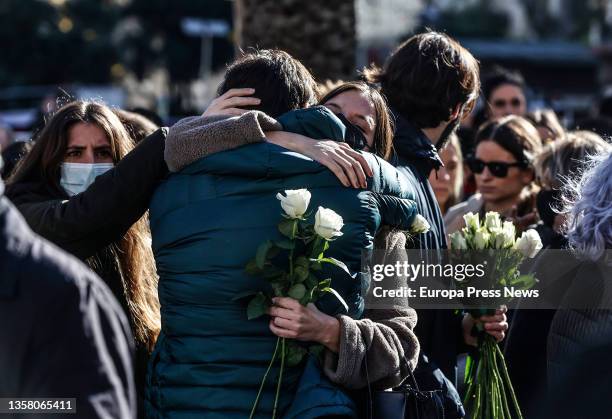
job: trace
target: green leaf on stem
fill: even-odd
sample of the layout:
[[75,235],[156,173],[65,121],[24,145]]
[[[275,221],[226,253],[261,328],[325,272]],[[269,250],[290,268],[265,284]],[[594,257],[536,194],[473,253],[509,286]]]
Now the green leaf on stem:
[[330,287],[331,283],[331,278],[327,278],[327,279],[320,281],[319,280],[318,287],[320,289],[326,288]]
[[322,265],[318,259],[310,259],[311,263],[310,264],[310,269],[314,270],[315,271],[319,271],[322,269]]
[[245,272],[250,275],[255,275],[260,274],[261,270],[257,265],[257,263],[255,259],[251,259],[247,264],[245,268]]
[[313,245],[311,253],[311,257],[315,259],[320,259],[322,258],[324,253],[329,247],[329,242],[325,239],[324,239],[319,236],[317,236],[313,242]]
[[235,301],[236,301],[258,294],[258,291],[252,290],[248,290],[250,291],[246,291],[239,293],[236,295],[230,300]]
[[279,281],[273,281],[270,283],[273,290],[274,296],[278,297],[286,295],[285,294],[285,281],[281,280]]
[[307,290],[305,294],[302,298],[298,300],[301,305],[304,306],[308,305],[309,302],[310,304],[312,297],[312,291],[314,290],[310,290],[310,292]]
[[525,274],[517,277],[509,281],[509,285],[516,287],[520,287],[520,289],[529,289],[533,287],[537,282],[534,275],[532,274]]
[[330,287],[327,287],[320,290],[323,292],[328,292],[334,295],[342,305],[346,312],[348,313],[349,309],[347,304],[340,294],[337,291]]
[[301,346],[295,344],[289,346],[286,351],[286,358],[285,360],[290,367],[294,367],[300,364],[304,358],[307,353],[306,349]]
[[350,272],[347,266],[342,262],[334,258],[330,257],[326,258],[323,258],[319,259],[320,262],[325,263],[329,263],[334,265],[338,267],[350,275]]
[[290,288],[288,292],[288,296],[296,300],[300,300],[301,299],[305,296],[306,292],[306,287],[302,284],[295,284]]
[[285,273],[283,270],[275,266],[271,265],[266,265],[261,272],[261,276],[265,279],[269,280],[273,280],[279,278],[281,278]]
[[317,287],[319,280],[314,274],[310,273],[309,274],[309,275],[307,279],[306,279],[304,283],[307,288],[310,289]]
[[259,292],[249,303],[247,307],[247,318],[250,320],[257,318],[265,314],[268,306],[267,299],[263,293]]
[[274,241],[274,244],[278,247],[282,249],[289,250],[291,250],[295,248],[295,242],[291,240],[287,239],[282,239],[280,240]]
[[256,253],[256,257],[255,260],[257,268],[262,269],[264,267],[266,259],[268,252],[272,247],[273,246],[272,241],[268,240],[259,245],[259,246]]
[[310,267],[309,266],[309,260],[307,257],[303,256],[299,256],[295,261],[295,266],[302,266],[306,268]]
[[276,246],[273,243],[273,245],[269,250],[267,253],[266,258],[267,260],[274,258],[279,254],[281,249]]
[[296,222],[296,220],[290,219],[284,219],[278,224],[278,228],[281,234],[282,234],[290,239],[294,239],[295,238],[294,231],[294,225]]
[[294,279],[298,282],[303,282],[308,278],[309,274],[308,268],[301,266],[297,266],[294,270]]

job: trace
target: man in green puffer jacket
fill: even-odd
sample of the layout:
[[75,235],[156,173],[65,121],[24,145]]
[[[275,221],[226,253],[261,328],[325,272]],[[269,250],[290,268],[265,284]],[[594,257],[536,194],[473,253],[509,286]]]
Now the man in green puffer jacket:
[[[371,155],[365,156],[374,173],[366,191],[343,188],[334,175],[317,163],[272,144],[259,143],[199,160],[171,177],[159,187],[151,203],[150,212],[153,246],[160,278],[159,293],[162,310],[162,331],[151,361],[147,389],[147,417],[182,418],[187,417],[236,418],[248,416],[277,339],[270,331],[267,319],[247,320],[245,304],[232,299],[246,290],[263,289],[266,283],[245,274],[244,267],[263,240],[280,238],[276,227],[281,211],[275,193],[288,189],[308,188],[312,192],[311,208],[321,205],[334,210],[345,218],[344,236],[334,242],[328,254],[345,262],[352,272],[359,272],[362,249],[372,249],[374,236],[384,223],[408,230],[415,214],[412,190],[390,165]],[[355,415],[353,403],[342,390],[325,379],[314,362],[309,361],[307,365],[288,369],[283,380],[280,408],[286,417],[312,418],[333,415],[351,417]],[[341,140],[345,128],[335,116],[322,107],[289,113],[279,119],[284,129],[314,137]],[[358,317],[363,309],[362,284],[356,277],[335,274],[332,284],[348,302],[351,316]],[[274,394],[274,381],[263,392],[256,417],[271,417]],[[330,315],[339,312],[340,306],[329,299],[319,308]]]

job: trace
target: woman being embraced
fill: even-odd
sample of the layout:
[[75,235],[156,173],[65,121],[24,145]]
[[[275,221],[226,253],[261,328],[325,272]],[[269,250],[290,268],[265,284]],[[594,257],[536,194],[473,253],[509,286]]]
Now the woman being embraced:
[[[269,311],[270,319],[247,320],[245,304],[231,300],[232,296],[261,285],[259,279],[245,275],[244,267],[262,241],[278,235],[279,205],[275,195],[283,190],[307,188],[312,192],[311,209],[320,205],[334,210],[344,218],[343,235],[333,242],[327,254],[345,262],[351,272],[361,271],[361,251],[374,249],[374,236],[385,224],[408,231],[416,215],[411,189],[390,165],[368,153],[346,150],[369,164],[371,179],[359,178],[366,190],[343,188],[332,173],[309,159],[274,144],[257,144],[197,160],[198,150],[186,149],[184,138],[232,135],[250,137],[253,129],[266,132],[267,142],[307,148],[329,138],[388,151],[391,135],[379,135],[377,127],[391,126],[381,96],[362,83],[335,95],[337,110],[320,107],[305,109],[283,99],[304,97],[304,87],[314,86],[311,75],[294,59],[280,51],[262,51],[247,55],[231,66],[218,93],[229,99],[231,89],[254,87],[261,104],[232,118],[223,114],[223,100],[215,102],[221,112],[181,121],[169,131],[166,160],[177,172],[157,190],[150,208],[154,251],[160,276],[160,296],[162,308],[162,332],[150,368],[148,401],[150,416],[172,417],[185,409],[226,417],[248,416],[278,336],[319,343],[326,347],[324,368],[312,367],[312,361],[285,374],[279,409],[287,417],[355,416],[355,406],[340,388],[360,388],[367,385],[366,362],[370,370],[369,383],[384,388],[399,384],[416,362],[418,344],[412,330],[417,320],[413,310],[403,307],[370,312],[361,320],[364,307],[361,276],[351,277],[336,271],[332,276],[332,285],[348,303],[348,313],[333,299],[305,307],[288,298],[277,298]],[[256,416],[265,417],[271,415],[274,382],[264,388]],[[337,103],[348,95],[353,97],[349,104]],[[328,378],[342,386],[336,387],[324,384]],[[315,100],[314,87],[309,94],[309,105]],[[328,141],[331,147],[347,147],[341,143]],[[340,158],[336,163],[343,168],[345,163]],[[187,399],[184,388],[192,389]]]

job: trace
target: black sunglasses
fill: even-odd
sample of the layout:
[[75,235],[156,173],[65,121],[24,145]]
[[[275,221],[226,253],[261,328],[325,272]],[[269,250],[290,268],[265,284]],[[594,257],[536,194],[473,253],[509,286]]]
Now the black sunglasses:
[[498,99],[492,102],[493,107],[499,108],[506,107],[509,103],[512,107],[516,108],[520,106],[522,101],[518,98],[513,98],[508,101],[507,101],[503,99]]
[[490,162],[485,162],[477,158],[471,158],[467,160],[467,164],[471,171],[476,174],[481,174],[484,170],[485,167],[487,167],[492,175],[496,177],[502,178],[507,176],[510,167],[519,167],[523,168],[527,167],[526,162],[515,162],[511,163],[503,162],[498,162],[494,161]]

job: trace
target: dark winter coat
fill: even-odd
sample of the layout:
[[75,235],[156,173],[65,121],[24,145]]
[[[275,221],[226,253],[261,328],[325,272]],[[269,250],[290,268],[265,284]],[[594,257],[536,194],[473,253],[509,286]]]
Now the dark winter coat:
[[[7,186],[7,195],[22,214],[32,230],[88,264],[104,281],[111,290],[123,308],[125,313],[129,314],[128,305],[123,286],[118,261],[112,244],[119,241],[130,227],[143,216],[148,207],[151,196],[155,188],[168,172],[163,156],[165,137],[168,129],[162,128],[149,136],[119,162],[114,169],[98,177],[86,191],[70,198],[64,191],[53,190],[44,180],[15,183]],[[145,348],[139,344],[135,364],[135,374],[138,392],[141,401],[148,355]]]
[[[446,249],[447,245],[443,220],[439,206],[428,179],[431,171],[439,168],[443,164],[436,148],[420,129],[395,111],[395,123],[394,148],[396,155],[392,161],[400,173],[406,177],[415,191],[415,200],[417,204],[417,212],[427,219],[431,227],[428,233],[420,236],[420,242],[416,243],[415,247],[428,250]],[[465,349],[463,342],[461,323],[461,317],[450,310],[417,310],[419,320],[415,332],[421,345],[421,352],[428,356],[430,361],[435,363],[450,380],[455,384],[456,376],[456,356]]]
[[[372,249],[374,236],[383,223],[408,230],[416,213],[411,188],[390,164],[370,154],[365,155],[375,175],[369,181],[368,191],[342,187],[331,172],[316,162],[272,144],[262,143],[219,154],[197,161],[171,177],[159,187],[152,201],[150,212],[153,244],[160,281],[159,292],[162,309],[162,332],[151,361],[147,395],[147,415],[152,418],[206,417],[213,418],[240,418],[248,416],[275,346],[276,338],[269,330],[267,318],[247,320],[245,303],[232,299],[246,291],[266,288],[264,279],[246,275],[244,268],[263,240],[280,238],[277,225],[280,220],[281,209],[275,194],[287,189],[308,188],[312,194],[310,206],[314,211],[319,205],[336,210],[344,219],[343,236],[333,242],[327,254],[345,262],[352,273],[360,270],[362,249]],[[322,369],[310,362],[306,366],[286,368],[279,408],[287,418],[314,418],[328,415],[355,416],[351,399],[322,375]],[[333,286],[347,301],[350,316],[359,317],[363,309],[362,285],[358,276],[353,278],[336,271],[331,273]],[[330,112],[320,108],[300,111],[279,120],[285,129],[307,135],[312,133],[291,129],[291,124],[302,128],[307,115],[324,117],[340,123]],[[257,417],[270,417],[274,396],[274,386],[264,387]],[[320,303],[319,308],[329,314],[339,313],[340,306],[334,298]],[[278,370],[275,366],[270,377],[275,377]],[[331,131],[324,137],[333,138]]]
[[61,417],[133,419],[136,414],[136,399],[132,361],[133,341],[128,322],[121,308],[106,285],[82,263],[32,232],[19,212],[2,194],[3,185],[0,184],[0,397],[65,397],[76,398],[77,415],[53,415]]

